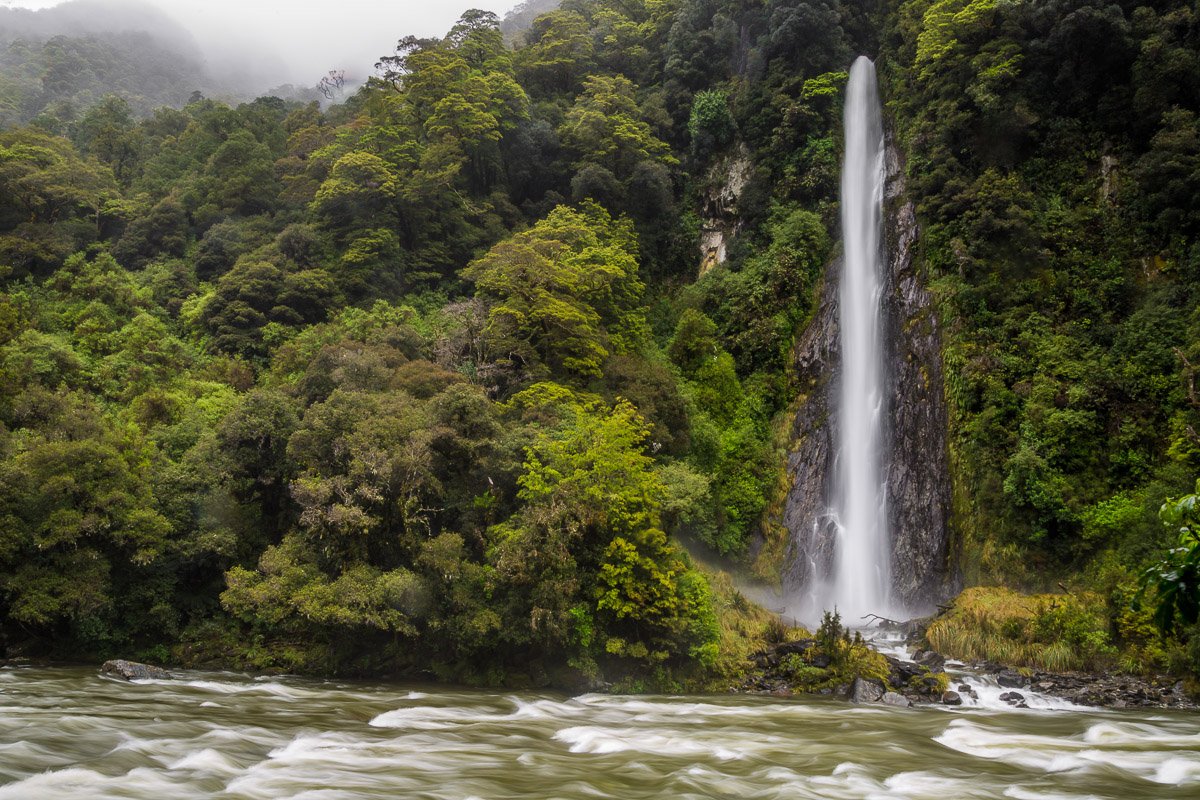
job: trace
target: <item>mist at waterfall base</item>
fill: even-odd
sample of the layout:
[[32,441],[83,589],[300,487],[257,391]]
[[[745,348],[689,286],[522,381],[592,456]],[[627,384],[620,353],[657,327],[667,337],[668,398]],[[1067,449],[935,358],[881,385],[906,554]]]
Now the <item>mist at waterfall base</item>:
[[819,620],[823,611],[836,609],[848,625],[860,625],[869,614],[891,617],[905,615],[891,596],[891,544],[887,521],[887,489],[884,479],[885,370],[883,354],[883,272],[882,211],[885,177],[882,117],[873,61],[861,55],[850,69],[844,111],[844,157],[841,184],[841,210],[843,261],[838,290],[838,322],[841,363],[835,426],[836,452],[833,462],[826,519],[814,521],[813,525],[832,524],[836,530],[835,549],[829,574],[819,575],[814,564],[813,578],[802,596],[787,598],[787,614],[810,623]]

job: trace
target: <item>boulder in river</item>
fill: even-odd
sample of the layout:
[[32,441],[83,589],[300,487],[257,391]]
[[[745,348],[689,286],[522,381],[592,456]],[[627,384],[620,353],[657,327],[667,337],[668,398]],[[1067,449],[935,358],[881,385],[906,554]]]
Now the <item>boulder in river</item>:
[[912,701],[898,693],[889,691],[884,693],[880,700],[884,704],[900,707],[911,707],[914,705]]
[[883,697],[885,693],[885,689],[881,682],[871,679],[865,679],[861,677],[856,677],[851,687],[850,696],[851,701],[857,703],[870,703],[880,701]]
[[120,659],[106,661],[101,668],[101,673],[129,680],[142,679],[169,679],[173,676],[163,668],[151,665]]
[[997,677],[999,685],[1006,688],[1023,688],[1029,685],[1030,681],[1020,673],[1014,670],[1007,669],[1000,672]]
[[935,651],[921,650],[915,653],[913,658],[914,662],[935,672],[944,670],[945,661],[945,657]]
[[889,662],[890,672],[889,682],[893,685],[908,684],[912,679],[921,677],[927,674],[929,669],[910,661],[903,661],[890,656],[885,656]]
[[955,706],[962,705],[963,701],[959,693],[952,690],[946,690],[942,696],[942,704]]

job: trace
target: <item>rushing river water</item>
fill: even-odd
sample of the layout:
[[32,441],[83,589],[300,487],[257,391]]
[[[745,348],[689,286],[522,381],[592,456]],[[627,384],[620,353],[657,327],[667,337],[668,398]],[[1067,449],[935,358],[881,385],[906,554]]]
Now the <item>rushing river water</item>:
[[256,679],[224,673],[183,673],[178,680],[124,683],[81,668],[0,669],[0,799],[95,798],[300,798],[322,800],[349,798],[622,798],[935,798],[939,800],[998,798],[1161,800],[1200,797],[1200,716],[1185,713],[868,707],[827,700],[735,696],[647,697],[490,692],[285,679]]

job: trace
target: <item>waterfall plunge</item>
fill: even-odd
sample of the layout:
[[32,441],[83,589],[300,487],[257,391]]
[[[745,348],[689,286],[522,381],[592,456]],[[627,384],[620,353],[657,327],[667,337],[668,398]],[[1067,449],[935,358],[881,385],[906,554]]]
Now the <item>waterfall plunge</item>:
[[882,203],[885,177],[882,122],[874,65],[867,57],[859,57],[852,66],[844,105],[845,151],[841,188],[841,213],[844,247],[844,262],[839,294],[839,320],[842,363],[836,469],[830,508],[838,529],[833,572],[824,588],[823,607],[838,607],[845,622],[858,625],[864,613],[887,614],[891,607],[890,540],[887,522],[887,494],[883,476],[883,415],[885,411],[885,385],[882,335]]

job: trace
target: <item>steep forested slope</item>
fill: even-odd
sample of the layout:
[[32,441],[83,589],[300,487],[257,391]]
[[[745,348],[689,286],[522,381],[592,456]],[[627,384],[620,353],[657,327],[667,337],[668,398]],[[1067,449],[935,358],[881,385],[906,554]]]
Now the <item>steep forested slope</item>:
[[948,329],[944,355],[953,419],[957,503],[967,569],[972,579],[1047,587],[1080,570],[1110,598],[1115,639],[1138,636],[1127,612],[1137,569],[1175,543],[1178,533],[1157,518],[1164,498],[1188,492],[1200,471],[1194,374],[1200,339],[1196,190],[1199,184],[1196,113],[1200,105],[1199,21],[1192,3],[1006,2],[904,2],[890,20],[886,42],[890,108],[911,157],[908,169],[924,223],[925,259]]
[[[40,127],[60,133],[108,95],[120,97],[138,117],[148,116],[161,106],[183,107],[195,93],[238,99],[251,97],[269,87],[249,66],[261,53],[219,64],[216,75],[192,36],[160,10],[139,0],[74,0],[36,11],[7,7],[0,8],[0,127],[35,122]],[[317,98],[316,90],[286,88],[305,100]]]
[[[713,591],[669,534],[738,559],[744,553],[777,478],[769,422],[787,401],[786,354],[829,246],[840,68],[848,51],[831,7],[816,30],[753,45],[761,78],[739,93],[718,84],[738,71],[749,45],[706,6],[583,2],[538,18],[521,50],[505,49],[494,16],[470,11],[443,40],[406,40],[380,64],[381,79],[329,112],[268,97],[233,109],[205,100],[137,122],[121,99],[106,99],[73,125],[69,140],[37,126],[0,133],[0,258],[5,266],[3,363],[4,543],[0,548],[5,634],[10,647],[74,653],[188,643],[189,654],[312,669],[429,669],[477,678],[568,665],[578,673],[716,666],[723,635]],[[744,214],[744,247],[696,286],[698,221],[694,213],[705,165],[729,146],[743,115],[752,148],[766,151],[772,137],[820,138],[803,158],[781,141],[765,159]],[[824,56],[800,46],[826,29],[836,38]],[[775,185],[765,176],[790,160],[793,182]],[[767,17],[759,14],[752,36],[767,37]]]

